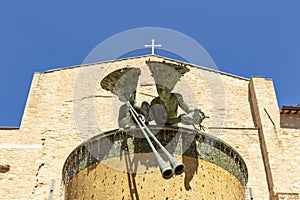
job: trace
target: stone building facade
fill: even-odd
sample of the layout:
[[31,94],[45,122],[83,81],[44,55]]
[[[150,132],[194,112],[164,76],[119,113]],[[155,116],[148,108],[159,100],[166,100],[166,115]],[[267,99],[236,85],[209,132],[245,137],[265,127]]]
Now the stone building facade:
[[157,95],[153,78],[146,65],[146,60],[163,61],[176,64],[185,64],[190,70],[176,86],[175,90],[182,94],[186,102],[193,107],[200,107],[209,118],[205,119],[203,124],[207,132],[221,139],[236,149],[243,158],[247,166],[248,171],[247,198],[251,199],[292,200],[300,199],[300,106],[290,106],[279,109],[272,79],[254,76],[249,79],[159,56],[155,55],[142,56],[111,61],[74,66],[35,73],[32,82],[20,128],[6,127],[0,127],[0,199],[50,199],[64,199],[64,186],[62,182],[62,169],[67,158],[72,151],[85,140],[99,133],[118,128],[117,120],[117,109],[120,104],[115,96],[109,92],[102,89],[99,84],[102,78],[114,70],[130,66],[140,68],[142,72],[139,82],[137,96],[140,101],[149,101]]

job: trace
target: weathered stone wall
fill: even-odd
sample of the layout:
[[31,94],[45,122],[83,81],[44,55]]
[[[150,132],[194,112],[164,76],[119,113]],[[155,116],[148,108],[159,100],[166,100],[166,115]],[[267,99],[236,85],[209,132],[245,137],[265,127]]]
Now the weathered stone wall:
[[278,139],[274,142],[276,145],[275,149],[271,149],[272,153],[276,154],[276,157],[270,162],[272,162],[274,181],[277,192],[282,193],[296,193],[300,194],[300,147],[300,129],[289,129],[281,128],[278,134]]
[[296,114],[290,114],[282,113],[284,114],[280,114],[280,127],[284,128],[293,129],[300,129],[300,113]]
[[259,131],[260,140],[265,169],[267,177],[268,187],[270,194],[270,199],[278,199],[277,193],[300,193],[300,186],[299,188],[300,178],[299,171],[300,161],[298,157],[300,154],[300,150],[299,146],[300,142],[299,135],[299,129],[286,129],[280,128],[280,116],[273,84],[272,80],[261,77],[252,77],[250,85],[250,90],[255,117]]
[[0,165],[9,166],[9,170],[6,172],[0,172],[0,199],[30,199],[37,183],[37,178],[36,174],[41,164],[39,160],[38,160],[42,146],[40,143],[33,140],[17,130],[0,130]]
[[[0,149],[0,164],[10,164],[10,172],[0,173],[1,180],[0,189],[0,199],[48,199],[51,181],[56,180],[54,191],[54,199],[62,199],[61,171],[65,160],[71,151],[85,139],[100,132],[117,128],[117,122],[118,110],[121,104],[115,96],[109,92],[102,89],[99,84],[102,78],[114,70],[127,66],[141,67],[143,77],[139,79],[138,99],[150,101],[157,95],[153,79],[150,74],[145,63],[148,59],[161,61],[176,62],[156,56],[144,56],[131,59],[77,66],[40,73],[35,73],[33,79],[20,129],[16,130],[0,130],[0,144],[6,144],[14,148],[8,148],[2,145]],[[233,146],[241,153],[249,169],[249,185],[252,189],[254,199],[269,199],[268,186],[272,193],[281,192],[292,192],[299,193],[299,148],[299,129],[280,129],[280,117],[274,89],[272,81],[261,78],[255,78],[251,80],[189,65],[190,70],[176,86],[175,91],[182,93],[186,101],[193,107],[200,107],[210,118],[205,119],[203,124],[208,132],[214,134]],[[265,170],[269,176],[268,185]],[[290,163],[288,167],[281,163]]]

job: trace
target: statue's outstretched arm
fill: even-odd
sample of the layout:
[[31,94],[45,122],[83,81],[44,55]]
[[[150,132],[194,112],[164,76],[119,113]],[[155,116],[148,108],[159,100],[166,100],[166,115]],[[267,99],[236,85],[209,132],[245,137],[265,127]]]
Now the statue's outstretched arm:
[[182,114],[177,118],[180,118],[180,122],[187,125],[197,124],[201,125],[201,123],[204,119],[205,118],[205,114],[199,108],[195,108],[193,109],[188,106],[187,103],[185,103],[181,94],[175,93],[176,96],[178,100],[179,106],[188,114]]
[[192,110],[191,111],[188,105],[184,100],[181,94],[177,93],[174,93],[178,101],[180,108],[186,112],[186,113],[190,113]]

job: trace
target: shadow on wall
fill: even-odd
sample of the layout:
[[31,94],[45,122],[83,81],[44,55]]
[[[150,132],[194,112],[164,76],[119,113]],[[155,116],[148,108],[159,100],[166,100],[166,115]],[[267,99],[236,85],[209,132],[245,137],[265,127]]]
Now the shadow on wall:
[[[132,199],[139,199],[139,196],[136,181],[136,172],[137,174],[139,164],[147,167],[147,169],[153,167],[159,167],[153,155],[153,158],[149,160],[139,160],[134,154],[131,158],[128,153],[126,153],[129,149],[130,144],[126,143],[129,141],[126,139],[124,139],[121,146],[120,159],[124,156],[126,166],[128,182],[128,184],[130,191],[130,195]],[[197,171],[199,164],[199,160],[194,158],[197,158],[198,156],[196,140],[195,141],[192,136],[187,140],[192,140],[192,142],[189,147],[184,153],[182,157],[182,162],[186,167],[184,178],[184,184],[186,191],[193,189],[190,185],[190,183],[198,171]],[[133,141],[135,148],[135,153],[147,153],[151,152],[151,148],[145,143],[143,138],[136,137]],[[174,148],[168,149],[170,152],[174,152],[176,144],[171,146]],[[162,155],[165,161],[168,161],[166,157]],[[167,140],[165,143],[172,142]],[[141,148],[141,144],[144,146]]]
[[128,139],[124,140],[122,142],[120,153],[120,159],[121,159],[123,155],[125,157],[125,161],[127,174],[128,183],[131,199],[134,199],[139,200],[139,196],[137,188],[136,179],[136,174],[138,166],[138,160],[134,158],[136,157],[130,158],[130,155],[127,153],[123,153],[125,149],[125,152],[128,152],[128,143],[127,145]]
[[300,113],[298,114],[287,114],[283,113],[285,114],[280,114],[280,127],[283,128],[296,129],[300,129]]
[[198,170],[199,160],[197,159],[192,158],[194,157],[190,157],[191,155],[196,154],[195,157],[198,157],[196,142],[197,141],[193,140],[190,146],[187,151],[183,154],[182,161],[183,163],[186,167],[184,181],[184,185],[186,190],[188,190],[192,189],[190,185],[190,182],[193,178],[196,173],[198,173],[197,168]]

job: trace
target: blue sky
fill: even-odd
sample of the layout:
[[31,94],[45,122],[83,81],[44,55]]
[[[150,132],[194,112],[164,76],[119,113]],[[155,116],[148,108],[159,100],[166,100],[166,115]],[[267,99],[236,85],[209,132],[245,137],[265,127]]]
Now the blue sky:
[[264,0],[244,1],[237,0],[223,1],[219,0],[205,1],[160,1],[156,0],[148,1],[101,1],[97,0],[35,1],[31,0],[21,1],[12,0],[0,2],[0,56],[1,60],[0,87],[1,96],[0,101],[0,126],[19,126],[21,121],[33,73],[55,68],[80,64],[91,50],[102,41],[113,35],[129,29],[144,27],[160,27],[172,29],[183,33],[194,39],[203,46],[217,64],[219,70],[250,78],[253,74],[273,78],[280,108],[283,105],[297,105],[300,101],[299,86],[300,64],[300,4],[299,0],[279,1]]

